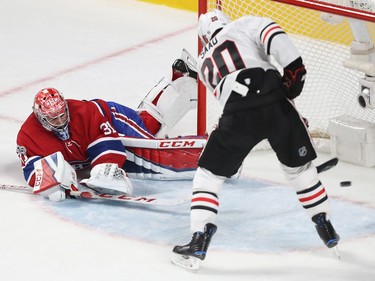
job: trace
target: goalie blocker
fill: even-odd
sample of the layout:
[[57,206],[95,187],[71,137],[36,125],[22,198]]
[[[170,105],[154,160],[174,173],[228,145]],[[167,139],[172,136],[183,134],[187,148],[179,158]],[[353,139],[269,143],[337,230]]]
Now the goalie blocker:
[[[73,168],[64,158],[61,152],[57,152],[38,160],[34,163],[35,171],[35,182],[32,193],[39,194],[46,198],[48,198],[52,201],[62,201],[72,192],[78,191],[81,186],[78,183],[76,171]],[[81,184],[100,193],[101,192],[112,194],[122,194],[131,195],[133,187],[124,170],[118,167],[118,165],[113,163],[102,163],[97,165],[90,171],[90,178],[81,180]]]
[[63,156],[61,152],[57,152],[46,157],[42,158],[38,160],[34,163],[35,171],[35,183],[33,189],[33,193],[42,195],[44,197],[48,198],[52,201],[61,201],[65,199],[67,192],[71,190],[78,191],[78,185],[76,173],[75,171],[69,163],[65,161]]

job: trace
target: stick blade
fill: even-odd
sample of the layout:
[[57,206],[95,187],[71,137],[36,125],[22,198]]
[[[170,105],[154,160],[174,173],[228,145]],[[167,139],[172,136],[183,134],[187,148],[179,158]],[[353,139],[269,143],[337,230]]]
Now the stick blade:
[[333,158],[316,167],[317,168],[317,172],[319,173],[324,172],[331,169],[331,168],[335,167],[338,163],[338,158],[336,157],[334,158]]

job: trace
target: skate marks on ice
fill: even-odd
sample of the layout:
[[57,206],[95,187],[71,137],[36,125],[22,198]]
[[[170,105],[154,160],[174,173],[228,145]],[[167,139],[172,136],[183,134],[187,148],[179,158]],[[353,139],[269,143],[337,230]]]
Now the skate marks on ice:
[[[211,248],[260,253],[274,253],[287,251],[306,250],[323,246],[310,219],[300,205],[292,188],[267,183],[247,178],[236,180],[230,180],[224,187],[220,197],[221,205],[217,222],[218,230],[211,243]],[[80,200],[67,200],[57,203],[50,202],[41,198],[40,203],[58,216],[89,228],[111,234],[160,244],[177,245],[190,240],[189,226],[190,222],[190,203],[174,206],[134,206],[113,202],[98,201],[93,203]],[[373,221],[375,214],[375,209],[354,203],[331,198],[333,213],[332,222],[342,241],[375,235],[375,225]],[[161,198],[179,198],[190,195],[192,181],[158,181],[134,180],[135,195],[157,194]]]

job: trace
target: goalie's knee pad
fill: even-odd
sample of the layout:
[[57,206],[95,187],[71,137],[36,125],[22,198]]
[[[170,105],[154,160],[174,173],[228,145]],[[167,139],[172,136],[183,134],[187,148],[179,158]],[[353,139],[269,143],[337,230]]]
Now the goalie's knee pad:
[[138,107],[137,111],[139,112],[146,111],[164,126],[170,129],[174,127],[185,115],[189,111],[197,107],[197,84],[196,80],[190,77],[181,77],[171,82],[164,78],[151,90]]

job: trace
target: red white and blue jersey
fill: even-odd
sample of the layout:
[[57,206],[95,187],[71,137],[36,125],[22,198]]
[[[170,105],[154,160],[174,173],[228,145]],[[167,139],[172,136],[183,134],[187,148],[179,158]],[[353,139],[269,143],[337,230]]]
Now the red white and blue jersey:
[[148,132],[139,116],[134,110],[113,102],[106,102],[99,99],[91,101],[83,101],[67,99],[70,117],[69,128],[70,138],[64,141],[58,138],[54,133],[43,128],[33,112],[22,125],[17,137],[17,153],[22,162],[22,166],[25,179],[30,186],[34,186],[34,162],[42,158],[59,151],[63,154],[65,160],[69,163],[77,170],[79,170],[94,166],[101,163],[116,163],[122,168],[126,160],[126,154],[124,146],[121,141],[120,135],[125,135],[143,138],[153,138],[154,136]]
[[[204,46],[199,56],[198,63],[199,77],[207,88],[213,93],[215,88],[224,77],[230,73],[247,68],[260,68],[267,70],[271,69],[278,70],[271,60],[271,56],[275,59],[278,64],[283,68],[298,58],[300,54],[284,31],[278,24],[267,18],[249,16],[245,16],[228,24],[214,37]],[[226,100],[219,100],[221,104],[225,104]]]

